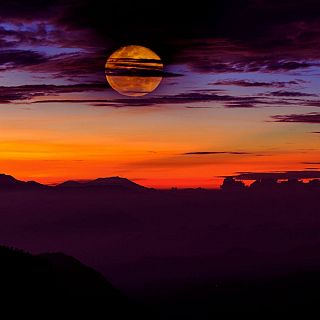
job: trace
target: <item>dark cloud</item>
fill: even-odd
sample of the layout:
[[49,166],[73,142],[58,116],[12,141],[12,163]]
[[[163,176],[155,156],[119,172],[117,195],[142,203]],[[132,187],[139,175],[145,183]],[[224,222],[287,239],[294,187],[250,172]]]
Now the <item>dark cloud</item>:
[[298,80],[286,81],[288,82],[281,81],[263,82],[247,80],[239,80],[227,79],[225,80],[220,80],[213,82],[209,83],[209,85],[218,86],[230,86],[251,87],[269,87],[282,88],[294,85],[299,85],[305,81]]
[[257,106],[258,105],[249,102],[243,101],[238,101],[234,102],[231,102],[226,104],[227,107],[230,108],[256,108]]
[[317,63],[304,62],[292,61],[270,61],[265,64],[265,68],[263,68],[267,71],[289,71],[293,70],[300,69],[308,68],[314,66],[319,66],[319,64]]
[[[212,54],[216,48],[212,47],[205,51],[194,52],[194,57],[192,53],[185,59],[183,61],[190,66],[193,71],[203,73],[226,73],[257,72],[263,72],[267,73],[278,72],[286,72],[306,69],[307,68],[316,67],[320,66],[318,62],[304,62],[285,60],[278,60],[283,58],[275,56],[270,56],[266,59],[259,59],[253,52],[245,58],[243,58],[241,53],[239,57],[229,56],[230,52],[226,51],[231,49],[227,47],[225,51],[215,52],[215,58]],[[199,59],[196,58],[197,55],[202,57]],[[224,62],[220,59],[226,60]]]
[[19,67],[19,68],[28,66],[32,66],[39,65],[43,63],[48,61],[48,57],[46,55],[38,53],[39,52],[28,50],[15,50],[11,49],[13,50],[4,50],[0,51],[0,71],[3,71]]
[[270,118],[272,118],[274,122],[279,122],[298,123],[320,123],[320,113],[314,112],[311,113],[303,114],[278,115],[275,115]]
[[307,100],[306,102],[305,100],[305,104],[306,106],[315,107],[320,107],[320,101],[318,100]]
[[303,92],[293,91],[286,91],[280,90],[282,91],[275,91],[264,94],[267,95],[279,97],[317,97],[317,95],[316,94],[312,94]]
[[[84,99],[70,99],[62,95],[68,93],[87,92],[87,93],[107,90],[109,86],[104,76],[94,82],[82,83],[71,85],[32,85],[14,86],[8,87],[4,86],[0,87],[0,101],[3,103],[15,103],[19,102],[32,103],[83,103],[99,107],[146,107],[158,105],[177,105],[186,104],[186,107],[197,108],[211,108],[216,106],[215,102],[228,108],[250,108],[280,106],[295,106],[308,105],[310,101],[299,100],[295,101],[284,99],[272,99],[268,97],[254,96],[238,96],[228,95],[215,90],[198,90],[172,95],[150,95],[145,97],[131,98],[96,99],[94,95],[89,96]],[[277,115],[272,117],[273,121],[280,122],[297,122],[300,118],[300,123],[317,117],[317,112],[305,115]],[[187,106],[193,103],[206,103],[206,105],[198,106]],[[46,97],[47,95],[48,99],[35,100],[38,97]],[[51,97],[56,95],[57,98]]]
[[[156,52],[167,62],[178,48],[174,48],[169,42],[176,39],[188,37],[189,38],[198,37],[210,25],[214,25],[217,20],[213,18],[219,14],[218,6],[222,6],[216,1],[202,1],[196,6],[192,3],[186,3],[182,6],[176,6],[165,4],[160,8],[158,4],[142,1],[124,4],[116,1],[106,3],[97,0],[85,1],[80,0],[69,5],[66,9],[63,16],[56,21],[62,25],[67,25],[71,28],[80,29],[86,28],[92,30],[99,36],[101,41],[108,44],[112,41],[115,47],[121,46],[125,44],[140,44],[151,48]],[[113,13],[108,15],[106,20],[106,13]]]
[[314,165],[318,165],[319,164],[320,166],[320,162],[302,162],[302,164]]
[[[320,34],[317,22],[319,7],[319,3],[315,1],[302,2],[297,0],[291,0],[292,4],[288,5],[281,1],[271,7],[267,1],[255,1],[249,0],[199,1],[196,6],[193,2],[186,3],[182,6],[162,6],[165,13],[165,22],[162,14],[160,14],[158,5],[141,1],[123,6],[121,2],[112,2],[104,6],[102,1],[94,0],[90,1],[77,1],[67,6],[63,16],[59,18],[59,23],[67,25],[71,28],[88,28],[92,30],[103,40],[108,44],[112,38],[115,46],[131,43],[140,43],[154,49],[167,62],[185,62],[201,71],[209,70],[219,72],[226,70],[245,70],[264,69],[268,71],[293,70],[309,67],[313,64],[309,59],[319,55],[317,46]],[[112,12],[106,20],[105,12]],[[227,53],[226,59],[221,59],[223,53]]]
[[305,179],[320,178],[320,171],[306,170],[302,171],[295,171],[273,172],[244,172],[234,176],[234,178],[241,180],[249,180],[270,179]]
[[213,107],[208,106],[187,106],[184,108],[191,109],[209,109]]
[[[77,53],[49,55],[30,50],[9,49],[11,50],[0,50],[0,71],[15,70],[22,70],[31,72],[35,74],[49,74],[53,78],[64,79],[80,83],[81,83],[85,77],[87,82],[100,81],[105,79],[104,67],[106,59],[105,55],[101,51],[91,52],[81,52]],[[169,74],[165,76],[174,76]]]
[[240,155],[247,155],[252,153],[246,152],[228,151],[197,151],[195,152],[188,152],[181,154],[184,155],[216,155],[223,154]]
[[[92,81],[102,81],[105,77],[105,71],[106,56],[104,52],[97,50],[93,52],[88,51],[66,54],[57,54],[52,56],[34,51],[30,50],[9,49],[0,51],[0,71],[14,70],[13,69],[29,71],[39,74],[40,73],[50,74],[54,78],[63,78],[75,82],[81,82],[83,78]],[[118,75],[142,76],[167,77],[178,77],[182,76],[181,74],[173,73],[163,70],[143,69],[131,68],[130,70],[114,69],[111,73],[108,69],[108,73]]]
[[[91,81],[101,81],[105,80],[105,65],[107,57],[103,51],[97,51],[93,52],[83,52],[68,54],[61,54],[45,59],[40,63],[36,65],[31,65],[24,68],[26,70],[39,73],[46,73],[51,74],[53,78],[64,78],[76,82],[82,82],[84,78]],[[180,77],[184,75],[175,73],[164,70],[160,70],[135,68],[131,68],[126,70],[120,69],[106,70],[109,75],[126,76],[159,77],[163,77],[167,78],[174,77]]]
[[108,100],[90,99],[50,99],[46,100],[41,100],[30,102],[33,104],[40,104],[53,103],[74,104],[87,104],[96,107],[110,107],[114,108],[129,107],[129,105],[125,105],[117,103],[112,100]]
[[293,0],[287,5],[284,0],[276,2],[247,0],[238,1],[232,0],[198,1],[196,5],[192,2],[179,6],[165,4],[160,8],[158,4],[144,1],[123,4],[122,2],[106,2],[95,0],[42,1],[38,0],[24,1],[15,0],[10,2],[1,3],[0,10],[3,21],[9,20],[18,22],[31,21],[44,21],[56,27],[56,32],[62,46],[74,40],[81,49],[90,45],[100,49],[104,48],[106,57],[116,48],[125,44],[139,44],[147,46],[157,52],[165,63],[183,63],[200,72],[211,72],[256,71],[273,72],[299,70],[317,65],[315,60],[319,58],[320,24],[318,17],[319,1],[303,1]]
[[[228,107],[228,104],[240,102],[249,103],[247,102],[256,103],[260,102],[254,97],[239,97],[228,95],[222,95],[213,93],[195,92],[191,92],[189,93],[183,93],[175,95],[159,96],[153,96],[138,98],[120,98],[111,100],[95,100],[94,99],[95,103],[90,103],[94,106],[110,106],[110,102],[112,102],[112,106],[116,105],[118,107],[146,107],[156,105],[173,104],[175,105],[180,104],[199,103],[220,102],[224,104]],[[54,102],[51,98],[50,100],[46,100],[36,101],[33,103],[37,103]],[[92,100],[72,100],[75,102],[92,102]],[[58,100],[54,100],[55,103]]]
[[[111,106],[124,107],[147,107],[157,105],[164,105],[168,104],[175,105],[195,103],[205,103],[209,105],[195,106],[185,106],[188,108],[210,108],[215,107],[215,104],[209,104],[210,102],[214,103],[215,102],[221,104],[227,108],[250,108],[280,106],[299,106],[310,103],[308,101],[300,100],[289,101],[288,99],[272,99],[268,97],[263,98],[260,96],[234,96],[220,93],[214,90],[201,90],[199,91],[194,91],[173,95],[164,95],[156,96],[152,95],[144,97],[134,98],[119,98],[108,100],[103,99],[99,100],[94,99],[66,100],[51,99],[38,101],[32,103],[61,102],[78,103],[76,102],[88,103],[94,106],[102,107],[104,106],[108,107],[112,102]],[[279,121],[280,119],[275,118],[273,119]]]
[[19,0],[15,0],[11,1],[3,1],[0,6],[1,10],[1,14],[0,16],[1,20],[5,20],[9,19],[14,22],[28,21],[39,20],[46,20],[56,16],[60,14],[60,12],[63,7],[63,3],[65,4],[69,1],[51,0],[31,0],[27,1]]
[[[299,71],[319,65],[320,53],[320,22],[318,18],[319,2],[291,0],[289,5],[282,0],[272,5],[267,1],[244,0],[240,1],[231,0],[199,1],[196,5],[192,2],[177,6],[163,4],[161,10],[158,4],[142,1],[125,4],[116,1],[108,2],[93,0],[67,0],[63,1],[39,0],[24,1],[17,0],[0,4],[0,22],[7,21],[18,24],[36,22],[37,26],[31,30],[7,30],[0,27],[0,47],[7,48],[18,44],[39,45],[54,45],[61,48],[74,47],[91,51],[75,55],[69,55],[53,58],[51,62],[42,63],[39,72],[51,72],[56,76],[73,78],[78,81],[81,77],[91,75],[93,80],[102,76],[106,57],[121,45],[134,44],[145,45],[158,53],[165,65],[174,63],[187,65],[194,71],[206,73],[247,72],[276,72]],[[243,82],[234,85],[245,86],[272,86],[263,82]],[[282,88],[287,85],[280,82],[273,82],[275,87]],[[11,59],[12,66],[19,66],[19,56],[17,60]]]
[[284,48],[280,51],[274,51],[272,47],[266,46],[263,52],[254,47],[251,47],[251,44],[242,44],[238,42],[232,42],[229,38],[224,40],[212,38],[202,39],[185,41],[184,46],[181,50],[177,63],[186,64],[195,72],[206,73],[256,72],[273,73],[279,73],[295,71],[303,71],[306,69],[319,66],[320,55],[318,51],[313,50],[312,54],[303,52],[298,48]]
[[32,22],[33,26],[28,28],[21,22],[18,23],[13,23],[14,27],[10,26],[11,27],[5,26],[5,22],[0,28],[0,48],[7,49],[22,46],[55,45],[53,44],[60,45],[66,42],[66,38],[61,36],[59,32],[48,29],[47,23],[43,22]]
[[104,71],[104,67],[106,59],[105,55],[101,52],[90,53],[87,52],[81,53],[63,54],[57,55],[50,58],[44,61],[40,64],[36,66],[32,65],[24,69],[32,72],[43,73],[47,73],[51,74],[54,78],[65,78],[72,81],[79,82],[84,77],[88,78],[92,81],[102,81],[105,77]]
[[7,30],[5,28],[1,27],[0,28],[0,48],[9,48],[17,45],[18,40],[16,32]]
[[54,95],[58,95],[64,93],[84,92],[93,91],[98,91],[105,90],[107,86],[105,83],[87,83],[89,84],[65,85],[28,85],[9,87],[4,86],[0,86],[0,103],[12,103],[21,101],[25,100],[29,100],[36,97]]

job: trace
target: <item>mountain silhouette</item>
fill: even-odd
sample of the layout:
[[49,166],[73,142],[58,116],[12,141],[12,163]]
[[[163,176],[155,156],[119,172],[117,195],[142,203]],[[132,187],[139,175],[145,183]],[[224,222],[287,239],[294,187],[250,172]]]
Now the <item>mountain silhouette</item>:
[[0,189],[7,190],[5,189],[12,190],[16,189],[18,190],[22,189],[29,190],[37,189],[68,188],[107,188],[109,189],[122,191],[129,190],[145,190],[150,189],[138,184],[128,179],[120,177],[112,177],[98,178],[94,180],[85,181],[69,180],[55,186],[55,187],[42,184],[35,181],[22,181],[17,179],[10,175],[5,174],[1,173],[0,176]]
[[97,179],[84,182],[70,180],[57,185],[57,187],[64,188],[86,188],[90,187],[91,188],[104,187],[113,189],[130,190],[144,190],[149,189],[132,181],[128,179],[119,177],[108,177],[104,178],[97,178]]
[[[13,176],[1,173],[0,176],[0,190],[27,190],[50,189],[99,189],[119,191],[133,191],[154,190],[136,183],[126,178],[116,176],[112,177],[96,178],[98,179],[82,181],[84,180],[69,180],[54,186],[45,185],[34,181],[22,181],[15,178]],[[246,190],[270,191],[277,190],[289,191],[304,190],[311,190],[319,188],[320,184],[320,179],[315,179],[311,180],[307,183],[297,179],[289,179],[279,182],[278,179],[268,178],[261,178],[257,179],[247,188],[243,181],[230,176],[225,178],[219,189],[226,191],[240,192]],[[191,189],[192,190],[206,190],[201,188]]]
[[0,174],[0,189],[32,189],[47,188],[47,186],[46,186],[34,181],[24,181],[18,180],[13,177],[9,175],[4,174]]

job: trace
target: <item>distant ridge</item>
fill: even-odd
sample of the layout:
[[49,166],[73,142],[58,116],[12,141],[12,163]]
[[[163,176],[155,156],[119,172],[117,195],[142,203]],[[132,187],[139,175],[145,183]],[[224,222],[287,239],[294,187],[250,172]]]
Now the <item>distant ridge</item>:
[[44,185],[34,181],[24,181],[18,180],[11,176],[12,175],[0,174],[0,189],[33,189],[48,188],[48,186]]
[[130,190],[145,190],[149,189],[132,181],[128,179],[116,176],[116,177],[97,178],[97,179],[85,182],[77,181],[72,180],[66,181],[56,186],[56,187],[63,188],[97,188],[97,187],[101,188],[101,187],[113,189]]
[[145,187],[134,182],[128,179],[116,176],[112,177],[98,178],[94,180],[85,181],[69,180],[59,184],[55,186],[50,186],[39,183],[35,181],[22,181],[17,179],[10,175],[5,174],[1,173],[0,176],[0,190],[18,190],[22,189],[27,190],[51,188],[106,188],[114,190],[148,190],[149,188]]

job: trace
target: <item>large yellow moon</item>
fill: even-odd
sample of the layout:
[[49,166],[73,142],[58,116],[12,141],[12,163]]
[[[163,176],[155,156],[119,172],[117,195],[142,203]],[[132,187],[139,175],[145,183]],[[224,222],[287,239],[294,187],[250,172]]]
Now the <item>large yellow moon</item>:
[[149,94],[157,88],[162,79],[163,65],[159,56],[151,50],[145,47],[136,45],[128,45],[120,48],[113,53],[107,60],[105,67],[106,78],[111,87],[119,93],[126,96],[143,96]]

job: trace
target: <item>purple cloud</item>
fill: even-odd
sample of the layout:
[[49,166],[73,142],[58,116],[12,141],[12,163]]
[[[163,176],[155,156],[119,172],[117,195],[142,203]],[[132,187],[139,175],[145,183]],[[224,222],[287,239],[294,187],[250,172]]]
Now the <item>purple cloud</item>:
[[282,88],[294,85],[299,85],[305,82],[301,80],[283,81],[279,81],[265,82],[246,80],[236,80],[228,79],[226,80],[220,80],[213,82],[209,83],[209,85],[218,86],[230,86],[251,87],[269,87]]
[[[239,97],[226,95],[214,94],[216,93],[189,92],[175,95],[159,96],[153,96],[136,99],[124,98],[113,99],[112,101],[108,100],[94,100],[95,102],[91,100],[72,100],[75,102],[93,102],[92,105],[101,107],[104,106],[110,106],[110,102],[112,102],[112,106],[116,105],[118,107],[146,107],[155,105],[172,104],[184,104],[206,102],[220,102],[226,104],[227,108],[229,105],[227,104],[238,103],[240,108],[240,102],[256,104],[260,102],[254,97]],[[34,101],[34,103],[56,102],[57,100],[48,99],[50,100],[46,100]]]
[[47,61],[48,61],[48,57],[45,55],[34,51],[28,50],[15,50],[11,49],[13,50],[1,50],[0,53],[0,71],[5,71],[9,69],[25,67],[26,66],[31,66],[38,65]]
[[280,90],[282,91],[275,91],[264,94],[267,95],[279,97],[316,97],[319,95],[302,92],[294,91],[286,91]]
[[303,114],[278,115],[275,115],[271,117],[274,121],[274,122],[301,123],[320,123],[320,113],[314,112],[311,113]]
[[66,93],[82,92],[95,91],[102,91],[106,89],[107,85],[106,83],[84,83],[86,84],[66,85],[28,85],[8,87],[4,86],[0,86],[0,103],[7,103],[21,101],[26,100],[30,100],[33,98],[42,96],[55,95]]

